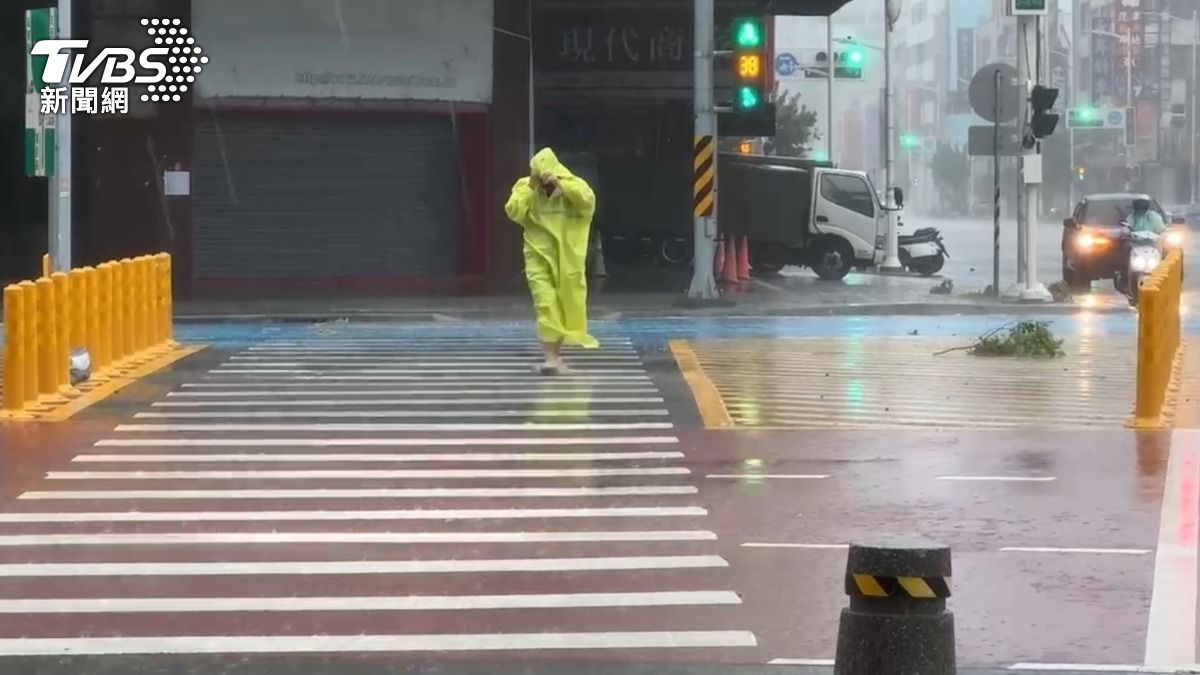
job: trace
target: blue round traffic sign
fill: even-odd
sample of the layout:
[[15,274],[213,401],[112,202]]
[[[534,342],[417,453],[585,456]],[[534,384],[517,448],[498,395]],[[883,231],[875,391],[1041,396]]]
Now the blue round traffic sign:
[[798,61],[794,55],[790,53],[780,53],[775,60],[775,66],[778,74],[784,76],[791,76],[798,70]]
[[1109,112],[1108,119],[1108,124],[1112,126],[1120,126],[1123,121],[1124,113],[1119,110],[1114,110]]

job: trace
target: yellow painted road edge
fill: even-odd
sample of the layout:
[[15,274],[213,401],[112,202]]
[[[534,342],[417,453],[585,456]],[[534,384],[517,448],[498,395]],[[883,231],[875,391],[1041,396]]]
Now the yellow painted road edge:
[[679,368],[692,393],[703,422],[708,429],[728,429],[733,427],[734,423],[716,386],[705,372],[689,342],[685,340],[670,340],[669,346]]
[[1125,427],[1136,430],[1156,430],[1174,427],[1182,388],[1182,372],[1184,364],[1186,351],[1186,342],[1182,338],[1173,359],[1170,378],[1166,387],[1166,394],[1161,415],[1156,419],[1140,419],[1133,415],[1127,420]]
[[100,402],[132,384],[170,365],[207,348],[207,346],[180,346],[163,353],[129,371],[118,373],[66,404],[34,417],[35,421],[50,422],[63,422],[85,409]]

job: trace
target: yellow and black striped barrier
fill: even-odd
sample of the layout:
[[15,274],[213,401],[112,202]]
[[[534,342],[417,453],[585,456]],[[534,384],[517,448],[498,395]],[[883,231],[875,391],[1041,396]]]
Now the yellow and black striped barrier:
[[948,547],[932,544],[915,543],[871,546],[851,545],[847,559],[845,588],[850,605],[843,609],[839,626],[834,675],[956,675],[956,657],[953,615],[946,609],[946,598],[950,597],[951,553]]
[[867,574],[847,574],[846,591],[848,595],[872,598],[906,597],[916,599],[933,599],[950,597],[949,579],[937,577],[926,578],[922,577],[886,576]]
[[694,137],[694,151],[693,155],[694,177],[694,217],[709,217],[713,215],[716,197],[715,190],[715,146],[714,137],[710,135],[700,135]]

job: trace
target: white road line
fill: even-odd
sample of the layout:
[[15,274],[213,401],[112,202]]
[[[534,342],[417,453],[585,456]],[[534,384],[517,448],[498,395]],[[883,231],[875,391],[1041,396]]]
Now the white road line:
[[656,592],[472,595],[356,596],[322,597],[289,596],[285,597],[212,597],[56,598],[0,599],[0,614],[123,613],[272,612],[346,611],[440,611],[506,609],[535,609],[733,605],[741,604],[739,596],[731,591],[666,591]]
[[[222,386],[229,386],[229,382],[255,383],[256,387],[262,387],[264,381],[272,381],[271,387],[275,387],[274,381],[291,382],[418,382],[424,387],[439,383],[450,384],[457,386],[491,384],[544,383],[556,379],[539,375],[528,370],[504,375],[439,375],[434,377],[429,374],[391,375],[384,374],[370,375],[252,375],[242,372],[219,372],[205,376],[211,379],[224,379]],[[613,382],[630,383],[651,381],[649,375],[621,375],[581,374],[577,372],[567,376],[561,376],[556,380],[564,385],[569,384]]]
[[[508,404],[568,405],[589,404],[593,405],[616,404],[661,404],[665,400],[660,396],[642,397],[562,397],[548,395],[541,397],[524,398],[507,396],[490,398],[431,399],[397,398],[364,399],[358,398],[345,399],[277,400],[269,399],[249,401],[245,400],[221,401],[159,401],[152,404],[152,408],[208,408],[309,407],[431,406],[457,406],[494,404],[499,401]],[[455,411],[444,411],[451,414]]]
[[637,431],[674,429],[674,425],[668,422],[626,423],[443,423],[421,424],[391,423],[323,423],[303,424],[299,423],[259,424],[216,423],[210,424],[121,424],[114,431],[132,433],[229,432],[396,432],[433,432],[437,431],[454,432],[487,431],[607,431],[614,430]]
[[1177,430],[1172,432],[1169,458],[1165,480],[1146,641],[1145,662],[1146,667],[1163,667],[1197,663],[1196,641],[1198,529],[1200,525],[1200,432],[1193,430]]
[[1187,672],[1174,669],[1168,671],[1147,669],[1137,665],[1095,664],[1063,663],[1019,663],[1009,666],[1006,670],[1013,671],[1071,672],[1106,672],[1129,673],[1166,673]]
[[[277,394],[285,390],[294,395],[307,394],[320,391],[332,392],[336,395],[345,395],[350,391],[359,390],[372,392],[415,394],[424,391],[444,395],[449,387],[456,393],[470,392],[488,394],[502,392],[537,392],[558,393],[570,389],[587,392],[642,391],[656,387],[646,376],[643,382],[612,382],[602,381],[586,383],[572,377],[568,378],[546,378],[517,381],[507,378],[464,385],[459,380],[442,378],[425,380],[419,385],[380,383],[331,383],[317,384],[306,382],[286,382],[272,383],[266,391]],[[234,392],[247,389],[260,390],[267,385],[251,382],[194,382],[181,384],[184,390],[204,389],[219,389]],[[322,391],[313,387],[326,387]],[[191,395],[200,395],[192,391]]]
[[1153,552],[1149,549],[1111,548],[1068,548],[1046,547],[1004,547],[999,550],[1005,552],[1046,553],[1071,554],[1120,555],[1143,555]]
[[452,410],[317,410],[199,411],[140,412],[133,415],[135,419],[360,419],[513,418],[581,418],[604,417],[665,417],[669,415],[669,410],[652,408],[632,409],[534,409],[525,410],[500,410],[478,409]]
[[647,452],[565,452],[543,453],[516,452],[512,453],[410,453],[227,453],[139,454],[82,454],[72,458],[75,463],[336,463],[360,463],[483,462],[593,462],[682,459],[685,453],[675,451]]
[[690,541],[710,541],[718,539],[714,532],[700,530],[674,531],[526,531],[496,532],[237,532],[53,534],[0,535],[0,547],[74,546],[161,546],[227,544],[431,544],[454,543],[488,544],[565,543]]
[[[441,346],[341,345],[330,343],[321,343],[302,346],[261,345],[248,347],[243,353],[297,353],[301,354],[318,353],[371,353],[375,352],[404,354],[491,355],[501,355],[524,354],[540,356],[542,350],[525,344],[521,345],[499,346],[493,348],[477,347],[450,349]],[[569,348],[563,351],[566,356],[585,355],[623,354],[636,352],[636,348],[628,343],[609,343],[595,350],[588,350]]]
[[809,666],[833,666],[835,663],[834,659],[809,659],[787,658],[777,658],[769,661],[768,665],[786,665]]
[[850,545],[844,544],[812,544],[779,542],[744,542],[740,546],[744,548],[776,548],[799,549],[822,550],[848,550]]
[[11,656],[148,654],[302,653],[432,652],[543,650],[750,647],[758,646],[755,636],[748,631],[677,631],[671,632],[519,633],[400,635],[198,636],[83,638],[21,638],[0,640],[0,655]]
[[[451,367],[481,365],[530,365],[540,362],[542,357],[534,355],[522,356],[476,356],[460,357],[439,355],[435,357],[423,356],[311,356],[281,355],[277,356],[232,356],[225,365],[243,367],[328,367],[332,366],[359,367],[366,365],[410,365],[414,367]],[[641,359],[635,355],[621,356],[597,355],[577,355],[564,357],[568,362],[598,366],[615,365],[642,366]]]
[[414,499],[465,498],[606,497],[693,495],[699,493],[695,486],[679,485],[673,486],[566,487],[546,488],[371,488],[339,489],[326,488],[310,489],[216,489],[194,490],[133,490],[27,491],[18,496],[18,500],[69,500],[74,501],[151,499],[166,500],[257,499]]
[[946,481],[1005,482],[1051,482],[1056,480],[1056,477],[1046,476],[938,476],[935,480]]
[[[227,364],[218,368],[209,370],[209,374],[222,376],[235,375],[311,375],[332,374],[367,375],[395,375],[406,374],[429,375],[493,375],[502,374],[541,377],[531,371],[531,367],[526,365],[503,368],[470,367],[452,368],[433,368],[423,369],[411,367],[397,368],[364,368],[360,367],[344,368],[275,368],[253,367],[241,368],[233,364]],[[575,368],[573,374],[585,377],[592,375],[644,375],[646,371],[641,368]]]
[[787,479],[818,480],[827,479],[831,476],[824,474],[761,474],[746,473],[742,474],[707,474],[705,478],[716,479]]
[[78,577],[190,576],[348,575],[435,574],[521,572],[622,571],[630,570],[727,568],[729,562],[716,555],[678,556],[576,557],[565,558],[459,559],[308,561],[222,562],[126,562],[104,563],[26,563],[0,564],[0,578]]
[[354,447],[417,447],[422,446],[457,447],[512,446],[572,446],[595,445],[671,445],[680,443],[675,436],[624,436],[602,437],[569,437],[494,438],[482,437],[421,438],[325,438],[321,439],[305,438],[290,439],[270,438],[221,438],[103,439],[95,443],[94,447],[146,447],[155,448],[178,447]]
[[135,522],[327,522],[331,521],[484,520],[579,518],[631,518],[696,517],[708,515],[703,507],[688,506],[682,507],[532,508],[508,509],[422,509],[404,510],[230,511],[199,511],[49,512],[0,512],[0,524],[34,523]]
[[[260,389],[245,390],[231,384],[228,389],[220,391],[194,391],[168,392],[168,398],[235,399],[270,399],[276,401],[286,401],[295,399],[298,404],[308,397],[331,396],[345,397],[356,396],[445,396],[452,393],[468,396],[501,396],[506,400],[514,402],[536,402],[548,399],[554,401],[556,396],[581,395],[591,401],[602,402],[611,394],[658,394],[657,389],[652,385],[606,388],[584,387],[505,387],[486,389],[455,388],[452,392],[442,388],[434,389],[398,389],[394,388],[368,389],[332,389],[288,388],[266,390]],[[492,401],[496,398],[465,399],[471,401]],[[442,399],[430,399],[437,402],[428,405],[438,405]],[[243,401],[228,402],[235,405],[242,405]],[[655,402],[661,402],[661,397],[655,397]],[[369,402],[373,399],[361,399]]]
[[177,471],[52,471],[45,474],[48,480],[86,481],[91,480],[286,480],[341,479],[369,480],[374,479],[449,479],[528,478],[532,479],[690,475],[690,469],[683,467],[649,467],[643,468],[529,469],[406,469],[318,470],[260,470],[226,471],[187,470]]

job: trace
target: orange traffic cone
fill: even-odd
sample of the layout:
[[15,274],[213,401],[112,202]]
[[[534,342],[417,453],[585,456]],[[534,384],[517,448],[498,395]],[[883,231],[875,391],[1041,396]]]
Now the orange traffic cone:
[[750,281],[749,246],[747,237],[743,236],[741,239],[741,244],[737,261],[737,274],[740,281]]
[[723,269],[725,260],[724,239],[719,237],[716,242],[714,257],[714,275],[720,277]]
[[720,279],[724,283],[736,284],[739,282],[737,272],[737,263],[738,255],[735,237],[729,237],[726,242],[727,250],[726,248],[724,263]]

